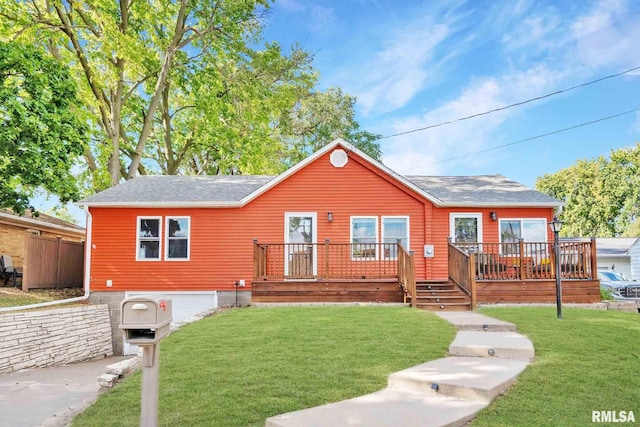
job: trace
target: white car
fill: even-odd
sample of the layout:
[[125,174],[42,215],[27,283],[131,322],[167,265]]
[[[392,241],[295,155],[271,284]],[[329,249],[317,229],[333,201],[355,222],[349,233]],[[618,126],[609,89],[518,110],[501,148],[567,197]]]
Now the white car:
[[631,300],[640,302],[640,283],[629,279],[621,273],[616,271],[601,271],[597,273],[600,281],[601,290],[602,289],[609,291],[615,300]]

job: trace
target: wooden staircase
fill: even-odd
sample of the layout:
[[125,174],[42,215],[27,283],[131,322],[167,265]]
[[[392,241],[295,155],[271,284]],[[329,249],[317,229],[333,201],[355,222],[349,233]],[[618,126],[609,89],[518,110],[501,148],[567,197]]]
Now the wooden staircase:
[[417,307],[421,309],[436,311],[471,311],[471,297],[459,288],[458,285],[450,281],[416,280],[417,297]]

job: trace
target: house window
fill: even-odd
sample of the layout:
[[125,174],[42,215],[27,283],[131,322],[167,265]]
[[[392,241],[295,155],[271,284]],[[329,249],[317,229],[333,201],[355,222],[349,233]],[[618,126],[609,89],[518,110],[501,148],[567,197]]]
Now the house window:
[[165,260],[189,260],[190,253],[189,249],[190,233],[190,217],[166,217],[166,249]]
[[506,254],[519,254],[519,247],[518,243],[521,238],[526,242],[547,242],[547,224],[546,219],[500,219],[500,242],[504,244],[501,251]]
[[400,242],[404,249],[409,250],[409,217],[390,217],[382,217],[382,241],[384,244],[384,259],[397,259],[397,248],[396,243]]
[[160,260],[161,232],[160,221],[161,223],[161,217],[137,217],[137,245],[136,260],[142,261],[149,260]]
[[378,234],[377,225],[377,217],[351,217],[351,240],[352,260],[373,260],[377,259],[377,238]]
[[482,214],[478,213],[450,213],[450,234],[453,242],[464,243],[482,242]]

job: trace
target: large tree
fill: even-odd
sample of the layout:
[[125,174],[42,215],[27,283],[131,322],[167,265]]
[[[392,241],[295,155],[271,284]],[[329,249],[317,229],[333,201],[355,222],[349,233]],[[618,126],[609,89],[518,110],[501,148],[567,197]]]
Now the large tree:
[[640,219],[640,143],[633,147],[613,150],[608,158],[603,156],[590,160],[580,160],[575,164],[554,174],[547,174],[537,180],[536,185],[537,189],[561,200],[565,204],[560,218],[566,221],[561,233],[565,236],[588,236],[609,237],[634,234]]
[[32,46],[0,42],[0,207],[8,207],[21,214],[29,206],[29,200],[40,187],[60,197],[63,202],[78,199],[78,190],[71,169],[83,152],[85,145],[86,129],[78,118],[76,87],[66,68],[57,61],[47,58],[43,52]]
[[[139,174],[156,173],[174,174],[181,173],[275,173],[292,163],[291,127],[280,125],[309,95],[318,79],[311,67],[311,55],[296,46],[285,52],[277,43],[263,44],[261,37],[261,15],[269,5],[270,0],[178,0],[174,1],[84,0],[71,2],[56,0],[0,0],[0,36],[23,39],[46,47],[54,57],[71,66],[80,85],[85,108],[84,119],[93,126],[91,147],[84,152],[93,188],[97,190]],[[348,134],[358,126],[352,115],[342,134]]]

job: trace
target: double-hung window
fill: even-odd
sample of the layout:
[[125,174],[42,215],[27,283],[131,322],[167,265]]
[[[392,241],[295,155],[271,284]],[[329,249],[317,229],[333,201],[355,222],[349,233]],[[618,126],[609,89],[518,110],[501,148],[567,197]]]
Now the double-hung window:
[[353,260],[373,260],[377,259],[377,241],[378,231],[377,216],[370,217],[351,217],[351,256]]
[[190,252],[189,248],[190,236],[190,217],[166,217],[166,249],[165,260],[189,260]]
[[382,216],[382,241],[384,244],[384,259],[397,259],[397,248],[396,243],[400,243],[405,250],[409,249],[409,216]]
[[161,217],[137,217],[137,245],[136,260],[143,261],[156,260],[160,260],[161,246]]

